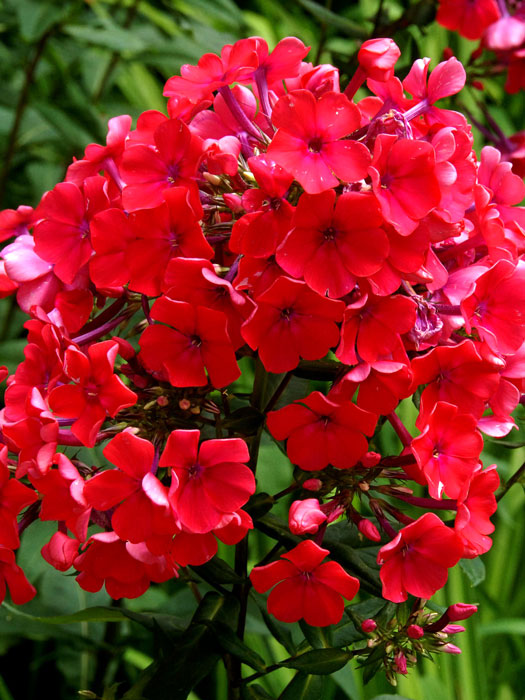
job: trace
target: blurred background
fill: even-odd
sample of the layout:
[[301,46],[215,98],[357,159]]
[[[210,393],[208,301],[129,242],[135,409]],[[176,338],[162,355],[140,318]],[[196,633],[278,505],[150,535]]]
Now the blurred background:
[[[42,194],[63,178],[72,157],[80,157],[88,143],[105,141],[108,118],[121,114],[136,116],[145,109],[166,110],[162,84],[185,63],[195,64],[204,52],[219,52],[223,45],[253,34],[265,37],[271,49],[283,36],[296,35],[312,48],[307,60],[337,65],[343,88],[356,65],[356,53],[361,41],[372,36],[392,36],[403,51],[396,74],[402,79],[415,59],[427,55],[439,63],[447,47],[466,64],[477,45],[435,24],[436,1],[364,0],[360,1],[269,0],[0,0],[0,209],[37,204]],[[457,567],[436,602],[443,604],[457,602],[480,603],[480,612],[466,623],[467,631],[456,640],[464,652],[458,658],[441,654],[434,662],[424,662],[394,689],[379,676],[363,687],[360,674],[349,666],[321,682],[316,695],[324,700],[365,700],[388,693],[415,700],[520,700],[525,697],[525,559],[522,555],[525,520],[525,500],[522,486],[517,484],[502,499],[497,515],[493,550],[465,570]],[[132,681],[156,654],[154,640],[136,623],[86,622],[63,625],[41,624],[24,615],[41,616],[60,615],[93,605],[110,605],[105,593],[85,594],[71,577],[51,569],[38,554],[50,534],[40,522],[40,529],[24,533],[19,561],[40,595],[20,612],[6,604],[0,607],[0,700],[38,698],[52,689],[55,700],[75,698],[79,689],[92,689],[106,700],[121,697],[118,684]],[[524,129],[525,93],[510,96],[503,92],[504,77],[497,75],[483,80],[482,92],[473,69],[468,84],[455,101],[456,109],[467,110],[480,124],[487,124],[486,109],[507,136]],[[170,582],[125,605],[130,611],[161,610],[188,620],[195,605],[185,583]],[[24,345],[23,317],[12,297],[0,301],[0,363],[14,370],[21,358]],[[498,463],[504,478],[515,472],[525,457],[519,432],[496,444],[487,439],[484,464]],[[289,467],[276,447],[263,445],[262,477],[265,491],[276,492],[289,484]],[[247,641],[267,658],[281,659],[284,652],[254,614],[249,620]],[[226,677],[220,668],[214,676],[189,696],[191,700],[226,700]],[[282,668],[264,681],[269,697],[276,697],[294,673]],[[476,149],[484,145],[483,135],[474,128]],[[522,406],[516,421],[523,425]]]

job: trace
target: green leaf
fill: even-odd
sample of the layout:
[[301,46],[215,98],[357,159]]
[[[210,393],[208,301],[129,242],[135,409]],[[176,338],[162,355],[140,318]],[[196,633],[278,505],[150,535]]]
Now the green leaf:
[[286,650],[290,655],[294,655],[296,652],[296,646],[294,643],[290,629],[290,625],[286,625],[278,621],[266,611],[266,601],[260,600],[257,596],[256,601],[264,621],[271,634]]
[[266,418],[259,410],[252,406],[245,406],[234,411],[226,418],[222,422],[222,426],[226,429],[232,430],[247,436],[255,435]]
[[459,564],[464,573],[466,574],[470,581],[472,587],[477,586],[485,580],[486,572],[485,565],[479,557],[475,559],[464,559],[460,560]]
[[244,644],[230,627],[225,624],[218,621],[210,621],[207,625],[215,634],[218,642],[224,651],[238,658],[245,664],[251,667],[256,671],[265,673],[266,665],[261,656]]
[[257,493],[252,496],[244,507],[244,509],[251,515],[254,520],[257,520],[270,511],[274,503],[274,499],[270,494],[263,492]]
[[279,700],[319,700],[324,697],[324,691],[326,683],[326,679],[320,676],[309,675],[299,672],[292,680],[284,690],[282,694],[279,696]]
[[205,595],[196,611],[188,628],[174,643],[164,657],[156,661],[142,673],[135,685],[123,696],[123,700],[137,700],[142,697],[151,700],[185,700],[192,689],[211,672],[223,653],[211,623],[218,621],[227,626],[236,626],[240,603],[232,596],[224,597],[215,592],[210,592]]
[[328,675],[342,668],[352,657],[352,653],[345,651],[342,649],[328,648],[330,649],[317,649],[304,653],[297,657],[280,662],[278,665],[290,668],[316,675]]
[[525,636],[525,619],[513,618],[507,619],[503,618],[490,622],[482,624],[477,628],[480,635],[487,636],[498,634],[513,634]]
[[410,700],[410,699],[400,695],[396,694],[380,694],[371,699],[374,700]]
[[244,686],[241,691],[241,696],[242,700],[274,700],[274,698],[261,686],[257,684],[253,684],[255,685]]
[[123,610],[115,608],[99,606],[87,608],[72,614],[56,616],[34,616],[24,612],[18,608],[10,605],[4,601],[3,605],[10,613],[24,617],[29,618],[33,621],[49,624],[70,624],[82,622],[113,622],[125,620],[127,616]]
[[232,584],[241,583],[245,580],[240,576],[222,559],[216,556],[206,563],[200,566],[194,566],[190,567],[194,572],[207,582]]
[[369,39],[369,31],[364,27],[346,18],[340,14],[331,11],[323,5],[318,4],[312,0],[298,0],[299,3],[318,20],[324,24],[331,25],[335,27],[342,32],[352,37],[360,39]]
[[121,52],[132,54],[142,51],[146,48],[146,44],[136,34],[112,24],[106,27],[85,25],[70,25],[65,27],[64,31],[78,41],[85,42],[89,44],[106,48],[112,51]]
[[332,645],[328,639],[327,628],[309,626],[304,620],[300,620],[299,625],[308,643],[315,649],[330,648]]

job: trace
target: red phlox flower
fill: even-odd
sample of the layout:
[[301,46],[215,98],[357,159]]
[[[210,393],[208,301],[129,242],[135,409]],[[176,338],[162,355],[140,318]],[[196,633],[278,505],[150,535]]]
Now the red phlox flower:
[[358,59],[360,67],[366,72],[367,78],[378,81],[386,81],[393,77],[394,73],[395,64],[402,53],[396,43],[390,38],[375,38],[363,42],[358,52]]
[[481,151],[478,173],[478,182],[490,190],[493,194],[492,201],[496,206],[502,220],[506,225],[516,221],[521,227],[525,229],[525,208],[514,206],[520,203],[525,197],[525,184],[520,176],[513,172],[511,163],[502,160],[500,151],[490,146],[485,146]]
[[85,541],[91,512],[91,508],[85,497],[84,488],[84,480],[75,466],[65,454],[57,453],[52,462],[58,465],[57,469],[50,468],[45,475],[31,475],[31,482],[36,490],[43,495],[39,517],[43,521],[62,521],[80,543]]
[[487,48],[494,51],[508,51],[514,49],[519,49],[525,42],[525,22],[522,16],[514,16],[508,15],[502,17],[488,26],[484,33],[482,41],[483,45]]
[[248,159],[248,165],[256,178],[259,188],[246,190],[242,197],[242,205],[247,213],[234,223],[228,247],[234,252],[253,257],[267,257],[275,253],[276,248],[289,231],[294,207],[284,198],[293,180],[292,176],[265,154]]
[[479,336],[495,354],[511,354],[517,351],[525,339],[525,263],[520,261],[515,265],[509,261],[503,259],[498,261],[489,269],[478,276],[468,294],[461,302],[461,308],[467,332],[471,333],[473,328],[477,329]]
[[500,483],[496,465],[492,465],[483,470],[480,465],[471,481],[468,493],[458,501],[458,507],[455,525],[456,532],[464,544],[465,550],[462,556],[468,558],[474,558],[488,551],[493,544],[489,536],[494,530],[494,526],[490,520],[490,516],[494,514],[497,508],[497,504],[494,494]]
[[444,586],[448,577],[448,569],[456,565],[463,554],[463,545],[455,531],[449,528],[433,513],[427,512],[416,521],[401,529],[395,538],[378,551],[377,563],[381,565],[380,576],[383,585],[382,596],[388,600],[397,603],[407,600],[407,594],[426,599],[431,598],[435,592]]
[[418,222],[440,203],[441,194],[435,170],[435,153],[433,147],[427,142],[401,138],[388,134],[379,134],[375,142],[373,162],[369,170],[374,192],[379,202],[385,219],[402,235],[409,235],[417,228]]
[[416,321],[416,303],[408,297],[400,295],[381,297],[370,294],[363,294],[359,299],[346,307],[341,334],[341,342],[336,352],[337,357],[346,364],[353,365],[361,361],[372,363],[389,354],[401,343],[401,335],[408,332],[413,328]]
[[420,427],[426,416],[433,408],[437,401],[444,401],[456,405],[461,413],[470,413],[477,419],[481,417],[488,401],[496,391],[500,382],[499,367],[481,356],[473,342],[466,340],[457,345],[448,347],[443,346],[432,349],[427,354],[414,358],[411,363],[413,374],[412,390],[422,385],[427,384],[421,396],[420,414],[416,425]]
[[152,555],[144,546],[122,542],[114,532],[105,532],[92,535],[86,544],[88,549],[74,559],[73,566],[80,572],[75,579],[82,589],[91,592],[96,592],[105,584],[106,591],[114,599],[139,597],[148,589],[151,581],[162,582],[177,576],[177,566],[165,557]]
[[321,563],[330,551],[320,547],[310,540],[305,540],[284,555],[279,560],[262,567],[255,567],[250,574],[250,579],[256,591],[262,594],[272,588],[267,602],[268,611],[281,621],[289,623],[304,619],[307,624],[314,626],[324,626],[338,623],[343,615],[344,607],[343,597],[349,600],[354,598],[359,588],[359,580],[347,574],[339,563],[331,561]]
[[335,398],[331,400],[316,391],[307,397],[269,414],[267,420],[269,430],[277,440],[287,440],[286,448],[289,459],[303,470],[314,471],[323,469],[330,464],[339,469],[351,468],[368,451],[368,442],[365,436],[372,436],[377,422],[377,415],[361,409],[349,401],[339,401]]
[[409,397],[412,375],[408,358],[402,344],[400,343],[387,355],[382,356],[372,363],[362,361],[351,370],[334,386],[329,395],[340,401],[351,398],[358,388],[357,404],[360,408],[378,415],[386,415],[394,410],[401,399]]
[[73,564],[74,559],[78,556],[78,550],[81,542],[75,538],[72,538],[62,531],[58,530],[42,548],[41,552],[43,559],[59,571],[67,571]]
[[15,210],[11,209],[7,209],[0,211],[0,242],[2,242],[16,236],[27,234],[34,221],[33,208],[26,205],[21,205]]
[[359,112],[356,106],[340,93],[324,93],[317,101],[312,93],[306,90],[298,90],[281,97],[273,108],[272,119],[274,125],[278,130],[268,148],[269,155],[295,178],[309,194],[315,194],[337,186],[340,180],[352,182],[365,178],[370,160],[370,153],[364,145],[352,140],[343,140],[343,138],[358,128],[360,123]]
[[17,516],[21,510],[38,500],[38,496],[34,491],[23,484],[15,478],[10,478],[10,474],[7,463],[8,453],[7,446],[4,445],[0,450],[0,528],[2,545],[10,549],[16,549],[20,544],[18,529]]
[[105,179],[99,176],[87,178],[82,189],[71,182],[63,182],[56,185],[54,189],[44,195],[35,213],[37,222],[34,229],[35,253],[44,260],[54,264],[53,271],[60,280],[66,284],[72,284],[77,274],[90,258],[93,250],[90,239],[90,220],[98,212],[110,206],[110,201],[105,191]]
[[424,114],[424,120],[427,125],[438,124],[457,127],[466,130],[467,124],[465,117],[459,112],[437,108],[433,106],[436,101],[455,94],[461,91],[465,85],[466,75],[464,67],[456,57],[452,56],[448,60],[438,64],[433,70],[427,82],[428,70],[430,59],[426,58],[416,60],[407,76],[403,81],[403,86],[415,99],[413,106],[407,115],[409,119],[414,111]]
[[[299,89],[305,89],[311,92],[317,99],[326,92],[340,93],[339,76],[339,69],[330,64],[320,64],[315,66],[311,63],[306,62],[302,62],[300,66],[297,78],[290,78],[285,81],[288,92]],[[273,92],[279,96],[286,93],[282,89],[282,85],[274,84],[272,86]]]
[[251,297],[258,298],[267,290],[281,277],[285,276],[285,272],[277,263],[274,254],[264,258],[251,257],[243,255],[239,262],[237,274],[232,283],[235,289],[247,292]]
[[198,534],[207,533],[222,525],[224,517],[232,514],[246,503],[255,490],[255,481],[252,471],[245,465],[249,460],[249,453],[245,442],[237,438],[204,441],[199,449],[198,443],[200,434],[199,430],[174,430],[170,435],[159,462],[159,467],[169,467],[173,476],[169,497],[172,509],[182,528],[191,533]]
[[156,128],[153,135],[155,148],[141,144],[129,146],[124,153],[121,168],[122,178],[126,184],[122,194],[122,200],[125,211],[133,211],[158,207],[164,200],[163,191],[175,186],[183,186],[191,190],[192,197],[198,201],[197,187],[194,181],[202,152],[202,142],[200,138],[192,134],[186,125],[179,119],[165,119]]
[[221,278],[217,275],[211,262],[196,258],[180,258],[171,260],[167,268],[163,283],[163,290],[170,299],[189,302],[201,306],[220,311],[227,317],[227,331],[234,348],[238,348],[245,343],[240,332],[240,327],[252,311],[255,305],[247,296],[235,291],[230,282]]
[[130,244],[135,238],[130,226],[127,215],[120,209],[111,208],[96,214],[91,223],[91,241],[95,254],[89,262],[89,271],[90,277],[96,287],[103,290],[123,286],[129,282],[130,273],[126,258],[126,252]]
[[140,338],[139,343],[141,350],[139,357],[149,371],[160,373],[163,377],[167,377],[173,386],[205,386],[208,382],[205,370],[207,370],[211,384],[216,387],[226,386],[239,377],[240,373],[235,357],[234,349],[227,332],[227,318],[223,312],[171,299],[164,295],[156,300],[151,310],[151,318],[166,325],[155,324],[148,326]]
[[129,115],[120,115],[109,120],[105,146],[97,144],[90,144],[86,147],[83,159],[76,160],[67,168],[66,181],[72,182],[81,187],[86,178],[96,175],[102,170],[111,177],[116,185],[121,188],[121,183],[118,169],[118,165],[124,150],[125,142],[130,130],[132,120]]
[[33,387],[29,392],[25,406],[25,417],[11,422],[6,420],[6,411],[1,412],[0,423],[3,435],[10,451],[18,453],[18,465],[16,473],[16,478],[21,478],[27,473],[38,476],[45,473],[49,468],[56,450],[58,438],[58,424],[54,416],[49,412],[46,402],[37,388]]
[[327,520],[327,516],[320,507],[319,501],[314,498],[295,501],[290,505],[288,520],[289,524],[289,528],[292,534],[301,535],[314,533],[318,531],[320,525]]
[[228,545],[237,544],[245,537],[249,529],[253,529],[253,523],[250,516],[241,509],[236,512],[223,515],[219,525],[210,532],[202,534],[197,534],[183,530],[176,535],[173,541],[170,552],[176,562],[182,566],[200,566],[214,557],[218,550],[217,539]]
[[524,69],[525,67],[525,49],[522,48],[514,51],[510,54],[510,61],[509,59],[507,78],[505,85],[505,91],[510,94],[515,94],[524,89],[525,85]]
[[344,193],[337,198],[334,189],[315,195],[302,194],[292,221],[292,229],[278,249],[276,255],[277,262],[285,271],[297,278],[303,277],[308,285],[320,294],[338,298],[343,296],[353,289],[358,278],[372,275],[380,269],[389,251],[388,237],[382,228],[383,218],[374,195],[354,192]]
[[100,472],[86,482],[84,491],[87,502],[99,511],[106,511],[114,508],[111,518],[112,527],[120,538],[134,543],[145,542],[149,546],[149,541],[158,537],[169,536],[169,541],[177,528],[172,516],[168,496],[168,490],[153,473],[155,466],[155,449],[150,441],[137,437],[129,427],[110,440],[104,449],[103,454],[110,463],[118,467]]
[[476,166],[472,156],[472,143],[471,136],[460,130],[453,127],[445,127],[440,129],[432,135],[431,142],[436,154],[436,175],[439,182],[441,194],[441,200],[433,214],[438,214],[445,221],[449,223],[458,223],[462,221],[466,211],[474,202],[473,191],[476,180]]
[[[65,284],[55,274],[53,264],[44,260],[36,254],[34,238],[28,234],[22,234],[2,251],[7,275],[18,286],[17,301],[22,310],[28,314],[32,313],[35,307],[40,307],[48,313],[59,308],[64,324],[71,333],[80,329],[88,319],[93,306],[93,297],[88,289],[89,279],[86,268],[82,267],[75,276],[71,284]],[[75,308],[71,309],[72,304]]]
[[89,346],[86,355],[74,345],[70,345],[64,353],[64,372],[73,383],[57,386],[50,392],[48,400],[51,411],[62,417],[75,419],[71,427],[71,431],[86,447],[93,447],[96,442],[96,435],[107,414],[114,418],[119,411],[136,403],[137,395],[127,387],[113,371],[115,361],[120,346],[112,339]]
[[28,581],[22,569],[16,564],[14,552],[4,545],[0,545],[0,601],[3,602],[8,587],[13,602],[17,605],[22,605],[30,601],[36,594],[36,590]]
[[436,19],[441,25],[451,30],[458,30],[460,34],[468,39],[480,39],[487,27],[500,18],[500,14],[497,1],[495,0],[477,0],[473,3],[472,0],[439,0],[439,6]]
[[450,498],[460,498],[467,492],[473,474],[478,467],[480,454],[483,447],[483,438],[476,428],[477,420],[470,414],[462,414],[454,404],[438,401],[425,422],[421,434],[413,440],[410,446],[429,489],[430,497],[440,499],[444,493]]
[[255,37],[256,41],[256,49],[258,57],[258,67],[255,75],[259,74],[263,74],[269,86],[298,76],[301,68],[302,60],[308,54],[309,50],[301,40],[295,37],[286,37],[279,41],[273,50],[269,54],[267,42],[260,37]]
[[130,288],[150,296],[158,296],[161,290],[162,282],[169,260],[175,257],[202,258],[211,259],[214,253],[213,249],[205,238],[199,222],[203,215],[202,206],[191,195],[185,187],[174,187],[164,192],[164,204],[152,209],[135,211],[131,215],[129,221],[134,238],[126,252],[126,261],[130,271]]
[[308,360],[321,359],[339,340],[339,329],[336,323],[342,319],[344,303],[321,296],[312,291],[304,282],[281,277],[257,299],[257,307],[243,326],[241,331],[243,336],[252,349],[258,349],[260,358],[268,371],[277,373],[287,371],[296,367],[301,357]]
[[185,64],[181,68],[181,76],[173,76],[166,82],[163,95],[170,97],[186,97],[195,103],[210,96],[210,94],[216,90],[236,82],[242,82],[252,76],[259,63],[257,48],[260,38],[253,37],[237,41],[232,45],[223,46],[220,57],[212,53],[204,54],[199,60],[197,66]]

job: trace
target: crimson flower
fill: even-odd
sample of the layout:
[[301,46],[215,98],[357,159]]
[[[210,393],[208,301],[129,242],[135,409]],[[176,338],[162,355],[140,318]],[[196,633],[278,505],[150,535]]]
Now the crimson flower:
[[330,297],[341,298],[353,289],[358,277],[366,277],[375,273],[380,269],[389,251],[388,237],[382,228],[383,218],[374,195],[354,192],[344,193],[337,198],[334,189],[315,195],[302,194],[292,221],[291,231],[277,250],[276,260],[285,271],[297,278],[302,277],[311,288],[323,295],[328,292]]
[[155,207],[163,203],[163,192],[173,186],[183,186],[194,189],[196,188],[192,178],[195,176],[202,150],[202,143],[200,138],[191,134],[187,126],[180,119],[166,119],[157,126],[154,132],[155,149],[145,145],[132,145],[124,152],[121,167],[122,178],[127,183],[122,194],[123,207],[128,211]]
[[497,0],[477,0],[473,3],[472,0],[440,0],[436,19],[441,25],[451,30],[457,30],[460,34],[468,39],[480,39],[488,26],[497,21],[500,17],[500,13]]
[[238,438],[219,440],[207,440],[199,447],[200,432],[196,430],[174,430],[169,437],[159,462],[160,467],[170,467],[173,478],[169,496],[172,508],[182,527],[189,532],[198,533],[205,533],[216,528],[227,514],[231,514],[244,505],[255,490],[255,480],[252,472],[245,464],[250,458],[246,443]]
[[416,229],[419,222],[440,202],[441,194],[435,171],[435,153],[433,147],[427,142],[402,138],[389,134],[380,134],[375,141],[373,162],[369,170],[374,192],[379,201],[384,216],[401,235],[409,235]]
[[146,542],[158,535],[175,533],[175,524],[171,515],[167,489],[152,472],[156,452],[152,443],[133,434],[130,429],[126,429],[110,440],[103,451],[104,457],[118,468],[104,471],[97,474],[85,484],[85,498],[96,510],[105,511],[115,507],[111,519],[111,523],[114,530],[121,539],[135,543]]
[[314,626],[324,626],[335,624],[341,620],[344,609],[343,597],[349,600],[354,598],[359,588],[359,581],[350,575],[337,563],[332,561],[321,563],[330,551],[320,547],[310,540],[305,540],[288,552],[282,555],[280,560],[261,567],[255,567],[249,576],[256,592],[263,593],[273,588],[267,600],[268,611],[281,621],[289,623],[304,619],[307,624]]
[[376,425],[377,416],[358,407],[349,401],[333,402],[317,391],[304,398],[269,414],[267,420],[269,430],[277,440],[287,439],[287,454],[292,463],[307,471],[314,471],[323,469],[330,464],[340,469],[351,468],[368,451],[368,442],[365,435],[372,436]]
[[227,319],[225,313],[162,296],[156,300],[151,310],[151,318],[168,325],[151,324],[143,333],[139,341],[141,349],[139,356],[148,370],[166,375],[173,386],[205,386],[208,381],[205,370],[207,370],[212,384],[216,387],[223,387],[237,379],[240,373],[235,357],[233,346],[227,332]]
[[440,499],[444,491],[449,498],[457,498],[464,495],[468,488],[471,478],[479,463],[479,456],[483,446],[483,438],[476,428],[477,420],[470,414],[462,414],[454,404],[438,401],[426,421],[421,435],[414,439],[410,446],[429,488],[430,497]]
[[353,182],[366,177],[370,156],[368,149],[362,144],[354,140],[341,140],[360,126],[359,109],[341,93],[329,92],[325,93],[317,100],[309,90],[296,90],[280,98],[272,110],[272,122],[278,130],[268,148],[268,154],[295,178],[309,194],[316,194],[337,186],[340,180]]
[[431,598],[434,593],[445,585],[448,575],[448,569],[454,566],[463,555],[463,545],[455,531],[449,528],[433,513],[427,512],[416,521],[401,529],[395,538],[378,551],[377,563],[381,565],[380,576],[383,585],[382,596],[388,600],[397,603],[407,600],[407,594],[426,599]]
[[237,438],[205,441],[199,448],[200,430],[174,430],[170,435],[159,462],[159,467],[169,467],[173,476],[169,497],[172,508],[182,527],[191,533],[206,533],[216,528],[227,514],[232,514],[245,504],[255,490],[255,481],[252,471],[244,464],[249,461],[249,452],[245,442]]
[[277,373],[287,371],[296,367],[301,357],[308,360],[320,359],[339,341],[339,329],[335,323],[341,320],[344,309],[343,302],[322,297],[310,289],[305,283],[280,276],[272,286],[257,298],[257,307],[242,327],[241,331],[243,336],[252,349],[258,349],[261,360],[268,371]]
[[61,417],[76,419],[72,425],[71,431],[85,446],[94,447],[97,433],[108,413],[113,418],[121,409],[135,405],[138,396],[127,387],[113,371],[114,363],[120,346],[112,339],[89,346],[87,356],[74,345],[70,345],[64,353],[64,373],[75,383],[56,386],[51,392],[48,399],[51,410]]
[[22,509],[35,502],[38,498],[37,494],[15,478],[9,478],[9,470],[7,464],[7,446],[3,445],[0,451],[0,535],[2,545],[10,549],[16,549],[20,544],[18,530],[17,515]]
[[0,602],[3,602],[6,594],[6,590],[8,587],[13,603],[20,605],[27,603],[36,595],[36,590],[28,581],[22,569],[16,564],[14,552],[4,545],[0,545]]
[[497,503],[494,494],[500,483],[496,465],[492,465],[483,470],[480,464],[471,480],[468,491],[458,502],[458,508],[455,523],[455,530],[465,546],[465,551],[463,555],[466,558],[474,558],[488,551],[492,545],[492,541],[489,536],[495,529],[489,518],[494,514],[497,508]]

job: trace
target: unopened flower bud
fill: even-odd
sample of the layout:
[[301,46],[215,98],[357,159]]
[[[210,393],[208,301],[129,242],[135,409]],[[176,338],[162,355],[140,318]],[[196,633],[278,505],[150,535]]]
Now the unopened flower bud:
[[379,542],[381,540],[381,536],[377,528],[371,521],[365,519],[359,520],[358,527],[359,531],[368,539],[375,542]]
[[453,634],[464,632],[466,628],[460,625],[451,624],[447,624],[443,629],[442,632],[448,635]]
[[316,498],[294,501],[289,510],[289,528],[292,533],[297,535],[317,532],[320,524],[324,522],[327,518],[326,514],[321,511],[319,502]]
[[231,193],[223,193],[223,199],[226,205],[229,209],[235,213],[238,213],[244,210],[243,209],[241,198],[239,195]]
[[407,672],[407,663],[406,658],[403,652],[400,649],[397,654],[394,656],[394,660],[397,672],[406,676]]
[[364,42],[361,47],[358,53],[358,60],[360,65],[366,72],[368,78],[383,82],[387,81],[393,76],[395,64],[402,53],[396,43],[391,38],[376,38]]
[[156,400],[158,405],[162,407],[166,407],[169,403],[169,401],[167,397],[163,395],[161,395]]
[[448,607],[446,614],[449,621],[453,622],[466,619],[476,613],[478,609],[476,605],[466,604],[461,603],[457,603]]
[[372,633],[377,628],[377,624],[373,619],[369,618],[370,619],[365,619],[361,624],[362,631],[366,633],[367,634]]
[[311,491],[318,491],[322,486],[322,481],[319,479],[315,478],[311,478],[304,481],[302,485],[304,489]]
[[369,468],[375,467],[381,459],[381,455],[372,451],[368,451],[361,459],[361,463],[364,467]]
[[221,183],[221,178],[217,175],[208,172],[204,172],[203,171],[202,176],[206,181],[215,186],[219,186]]
[[187,399],[184,398],[179,401],[179,408],[182,410],[189,410],[191,407],[191,402]]
[[410,624],[407,629],[407,636],[412,639],[417,640],[424,636],[424,631],[421,626],[414,624]]
[[460,654],[463,652],[460,648],[453,644],[449,643],[448,643],[440,647],[440,651],[451,654]]

